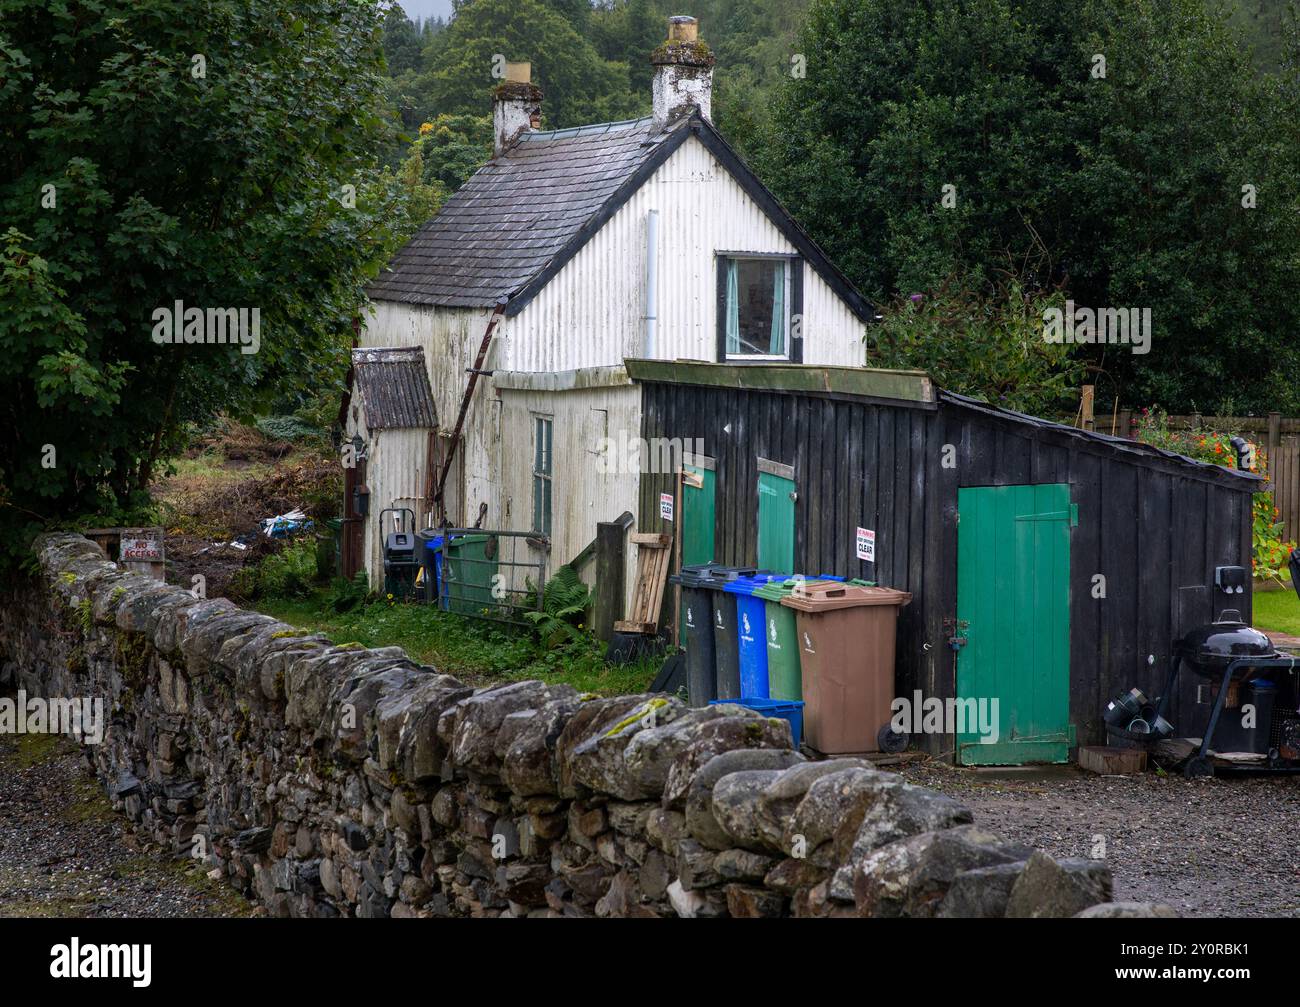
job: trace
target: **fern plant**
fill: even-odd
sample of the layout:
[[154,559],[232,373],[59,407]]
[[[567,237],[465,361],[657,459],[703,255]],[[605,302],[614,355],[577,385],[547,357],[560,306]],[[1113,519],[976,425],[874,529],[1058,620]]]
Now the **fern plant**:
[[585,625],[586,611],[592,602],[592,592],[569,564],[560,567],[546,584],[542,593],[541,609],[522,613],[533,625],[541,642],[548,648],[555,648],[582,638]]

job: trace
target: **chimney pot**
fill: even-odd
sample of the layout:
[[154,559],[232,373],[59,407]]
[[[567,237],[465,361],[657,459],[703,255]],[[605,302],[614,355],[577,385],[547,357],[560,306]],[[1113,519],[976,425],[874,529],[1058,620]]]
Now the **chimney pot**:
[[505,81],[509,82],[527,84],[531,83],[531,61],[521,61],[517,62],[507,61],[505,65]]
[[688,42],[696,41],[698,37],[698,21],[694,17],[683,15],[669,17],[669,41]]
[[690,16],[679,15],[668,18],[668,40],[652,52],[650,60],[655,69],[652,83],[653,114],[656,127],[662,131],[696,107],[705,119],[711,116],[712,71],[715,59],[708,45],[698,39],[698,20]]

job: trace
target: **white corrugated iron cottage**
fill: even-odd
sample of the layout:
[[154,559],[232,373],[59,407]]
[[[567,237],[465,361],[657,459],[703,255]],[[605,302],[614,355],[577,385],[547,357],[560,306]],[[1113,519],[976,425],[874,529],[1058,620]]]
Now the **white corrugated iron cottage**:
[[[370,515],[365,527],[365,566],[374,585],[383,577],[375,517],[384,506],[411,506],[423,526],[430,518],[429,473],[443,456],[476,354],[496,306],[502,311],[443,497],[451,523],[474,524],[484,504],[483,527],[540,532],[550,539],[549,568],[569,560],[593,539],[596,524],[636,510],[638,475],[623,465],[599,465],[602,446],[639,437],[641,396],[622,366],[628,357],[744,362],[780,360],[852,366],[864,363],[862,335],[872,309],[738,157],[709,121],[713,55],[696,39],[694,18],[672,18],[669,41],[654,52],[653,116],[554,131],[538,131],[541,91],[528,81],[527,64],[514,64],[494,99],[495,154],[406,245],[369,289],[374,306],[362,339],[366,348],[420,347],[428,372],[438,430],[394,440],[382,467],[369,463]],[[365,423],[364,402],[353,396],[348,436]]]

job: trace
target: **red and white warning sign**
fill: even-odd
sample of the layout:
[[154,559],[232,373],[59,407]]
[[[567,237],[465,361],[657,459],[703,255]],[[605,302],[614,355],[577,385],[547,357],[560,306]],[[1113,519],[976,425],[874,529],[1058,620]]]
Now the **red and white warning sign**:
[[673,521],[674,505],[674,498],[672,494],[668,493],[661,493],[660,500],[660,513],[661,519],[668,521]]
[[875,563],[875,550],[876,534],[874,530],[858,527],[856,531],[856,556],[860,560]]

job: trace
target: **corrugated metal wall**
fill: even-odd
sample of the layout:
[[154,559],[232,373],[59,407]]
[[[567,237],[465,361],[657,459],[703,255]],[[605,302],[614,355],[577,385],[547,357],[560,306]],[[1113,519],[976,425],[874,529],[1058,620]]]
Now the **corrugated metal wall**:
[[[429,372],[441,433],[449,434],[455,422],[473,363],[491,314],[490,310],[446,308],[375,302],[362,337],[363,346],[423,346]],[[462,460],[452,470],[456,479],[450,483],[446,495],[449,515],[454,522],[474,524],[481,501],[489,503],[487,526],[495,526],[499,519],[492,480],[492,466],[500,437],[499,410],[489,377],[480,380],[465,424]],[[499,365],[501,347],[495,343],[486,363],[488,370]]]
[[[504,527],[523,530],[532,527],[534,418],[542,414],[553,420],[552,530],[548,572],[573,559],[594,538],[597,522],[613,521],[625,511],[637,514],[637,474],[627,471],[602,472],[598,453],[603,438],[639,438],[640,389],[629,386],[549,392],[501,389],[502,426],[513,433],[499,443],[499,470]],[[634,576],[635,553],[629,544],[626,557],[625,608],[630,601]],[[594,570],[594,562],[582,571],[590,584]]]
[[[795,249],[745,191],[696,138],[688,139],[509,324],[504,366],[514,370],[565,370],[622,363],[625,357],[644,356],[644,299],[647,211],[659,211],[658,333],[654,356],[663,359],[717,359],[715,251],[794,254]],[[847,365],[864,364],[863,324],[807,263],[804,267],[804,362]]]
[[[354,398],[349,414],[345,434],[348,439],[358,432],[367,443],[366,484],[371,490],[370,509],[362,531],[362,568],[366,571],[372,590],[380,590],[383,583],[383,568],[379,523],[380,511],[390,507],[409,507],[414,511],[417,527],[423,526],[425,517],[422,508],[423,489],[427,468],[427,431],[417,429],[367,430],[361,409]],[[392,530],[391,522],[385,530]]]
[[[1161,692],[1173,639],[1233,606],[1250,620],[1250,595],[1230,600],[1213,587],[1215,565],[1250,565],[1250,495],[1176,464],[1135,459],[1060,431],[1002,420],[945,401],[937,412],[813,396],[646,382],[643,386],[643,437],[703,437],[705,454],[717,459],[716,560],[749,565],[756,561],[757,457],[792,465],[797,476],[796,563],[800,572],[858,576],[912,592],[915,600],[900,612],[897,687],[901,695],[919,687],[928,696],[954,696],[955,662],[943,620],[956,614],[957,488],[1059,482],[1068,483],[1080,516],[1071,541],[1071,716],[1082,744],[1104,742],[1101,707],[1116,694],[1135,685],[1153,697]],[[671,478],[645,477],[639,490],[639,521],[645,531],[668,530],[658,519],[658,493],[671,491]],[[1200,731],[1207,707],[1195,705],[1193,676],[1183,676],[1174,723],[1190,735]],[[876,563],[856,559],[855,532],[859,526],[876,531]],[[926,740],[935,754],[952,750],[952,737],[931,737]],[[1093,575],[1106,577],[1106,599],[1093,598]],[[952,445],[953,467],[942,466],[946,445]]]

